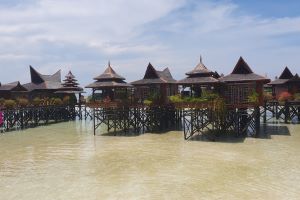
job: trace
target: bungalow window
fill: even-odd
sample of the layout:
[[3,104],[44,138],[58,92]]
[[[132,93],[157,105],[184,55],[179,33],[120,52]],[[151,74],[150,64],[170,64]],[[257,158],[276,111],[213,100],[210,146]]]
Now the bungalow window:
[[228,85],[227,91],[226,93],[227,103],[232,104],[243,104],[248,103],[248,98],[254,88],[255,85],[251,83],[244,83],[242,84],[234,84]]

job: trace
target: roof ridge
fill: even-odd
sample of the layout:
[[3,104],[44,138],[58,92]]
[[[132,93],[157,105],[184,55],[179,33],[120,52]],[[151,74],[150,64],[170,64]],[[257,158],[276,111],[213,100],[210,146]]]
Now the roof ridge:
[[242,56],[241,55],[233,70],[231,74],[250,74],[254,72],[252,70],[246,61],[244,60]]
[[293,78],[294,75],[292,73],[288,67],[286,66],[285,68],[279,77],[279,79],[289,79]]

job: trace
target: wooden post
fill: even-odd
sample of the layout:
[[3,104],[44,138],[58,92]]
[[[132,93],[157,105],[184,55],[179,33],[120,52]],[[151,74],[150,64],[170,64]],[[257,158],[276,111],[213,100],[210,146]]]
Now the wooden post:
[[289,105],[287,100],[285,103],[284,113],[285,117],[284,119],[286,124],[287,122],[288,124],[289,116]]
[[79,94],[79,103],[78,101],[79,107],[79,119],[82,120],[82,109],[81,102],[82,104],[81,100],[82,96],[80,92]]
[[[267,120],[267,101],[264,101],[264,104],[263,109],[264,113],[263,120],[265,124]],[[259,108],[258,107],[258,109],[259,109]]]
[[[94,106],[93,111],[93,122],[94,136],[96,135],[96,126],[95,121],[96,123],[95,117],[96,119],[95,115],[96,117],[95,108]],[[95,89],[93,89],[92,92],[92,98],[94,102]]]
[[255,117],[254,115],[255,119],[255,132],[256,132],[255,134],[256,138],[259,134],[260,130],[260,109],[258,105],[257,108],[256,106],[254,112]]

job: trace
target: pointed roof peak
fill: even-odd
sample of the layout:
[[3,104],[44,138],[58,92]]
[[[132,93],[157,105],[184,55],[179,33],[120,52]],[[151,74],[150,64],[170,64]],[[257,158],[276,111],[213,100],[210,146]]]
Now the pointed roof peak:
[[300,78],[298,74],[296,72],[295,76],[294,76],[287,81],[289,82],[299,82],[300,80]]
[[125,79],[125,78],[117,74],[111,66],[110,62],[109,60],[108,65],[104,72],[100,75],[94,78],[94,80],[112,79],[126,80]]
[[41,83],[45,81],[40,73],[38,72],[30,65],[29,68],[30,68],[31,82],[33,83],[37,83],[37,84]]
[[154,66],[150,63],[152,62],[149,62],[147,67],[151,67],[154,68]]
[[161,71],[156,70],[150,62],[149,62],[144,76],[143,79],[132,82],[133,85],[143,85],[156,84],[173,83],[171,84],[176,83],[176,80],[174,80],[168,67],[165,68]]
[[150,62],[149,63],[146,70],[144,77],[144,79],[148,79],[159,78],[159,76],[156,70]]
[[71,71],[70,69],[68,73],[65,77],[68,78],[75,78],[75,77]]
[[249,74],[253,73],[252,69],[250,67],[243,58],[244,57],[240,57],[234,69],[231,74]]
[[14,81],[16,82],[11,82],[6,84],[2,84],[2,86],[0,83],[0,90],[13,91],[21,91],[26,92],[27,90],[24,86],[23,87],[19,81]]
[[162,71],[165,72],[170,72],[169,68],[167,67]]
[[186,75],[200,75],[207,74],[209,75],[213,73],[213,72],[206,67],[203,63],[203,60],[201,54],[200,56],[200,61],[192,71],[186,73]]
[[294,77],[294,76],[288,67],[286,66],[282,73],[279,77],[279,79],[290,79]]

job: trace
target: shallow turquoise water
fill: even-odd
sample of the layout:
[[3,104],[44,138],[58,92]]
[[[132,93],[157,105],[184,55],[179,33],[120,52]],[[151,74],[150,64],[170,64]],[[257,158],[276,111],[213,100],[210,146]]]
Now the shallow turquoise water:
[[2,134],[0,136],[0,199],[6,200],[15,199],[43,199],[47,200],[70,199],[78,200],[87,199],[299,199],[300,193],[300,125],[291,125],[268,129],[272,139],[261,139],[249,138],[239,141],[222,141],[216,142],[194,141],[184,141],[182,132],[168,132],[164,134],[147,134],[129,137],[119,136],[115,137],[98,135],[94,137],[91,122],[68,122],[58,124]]

